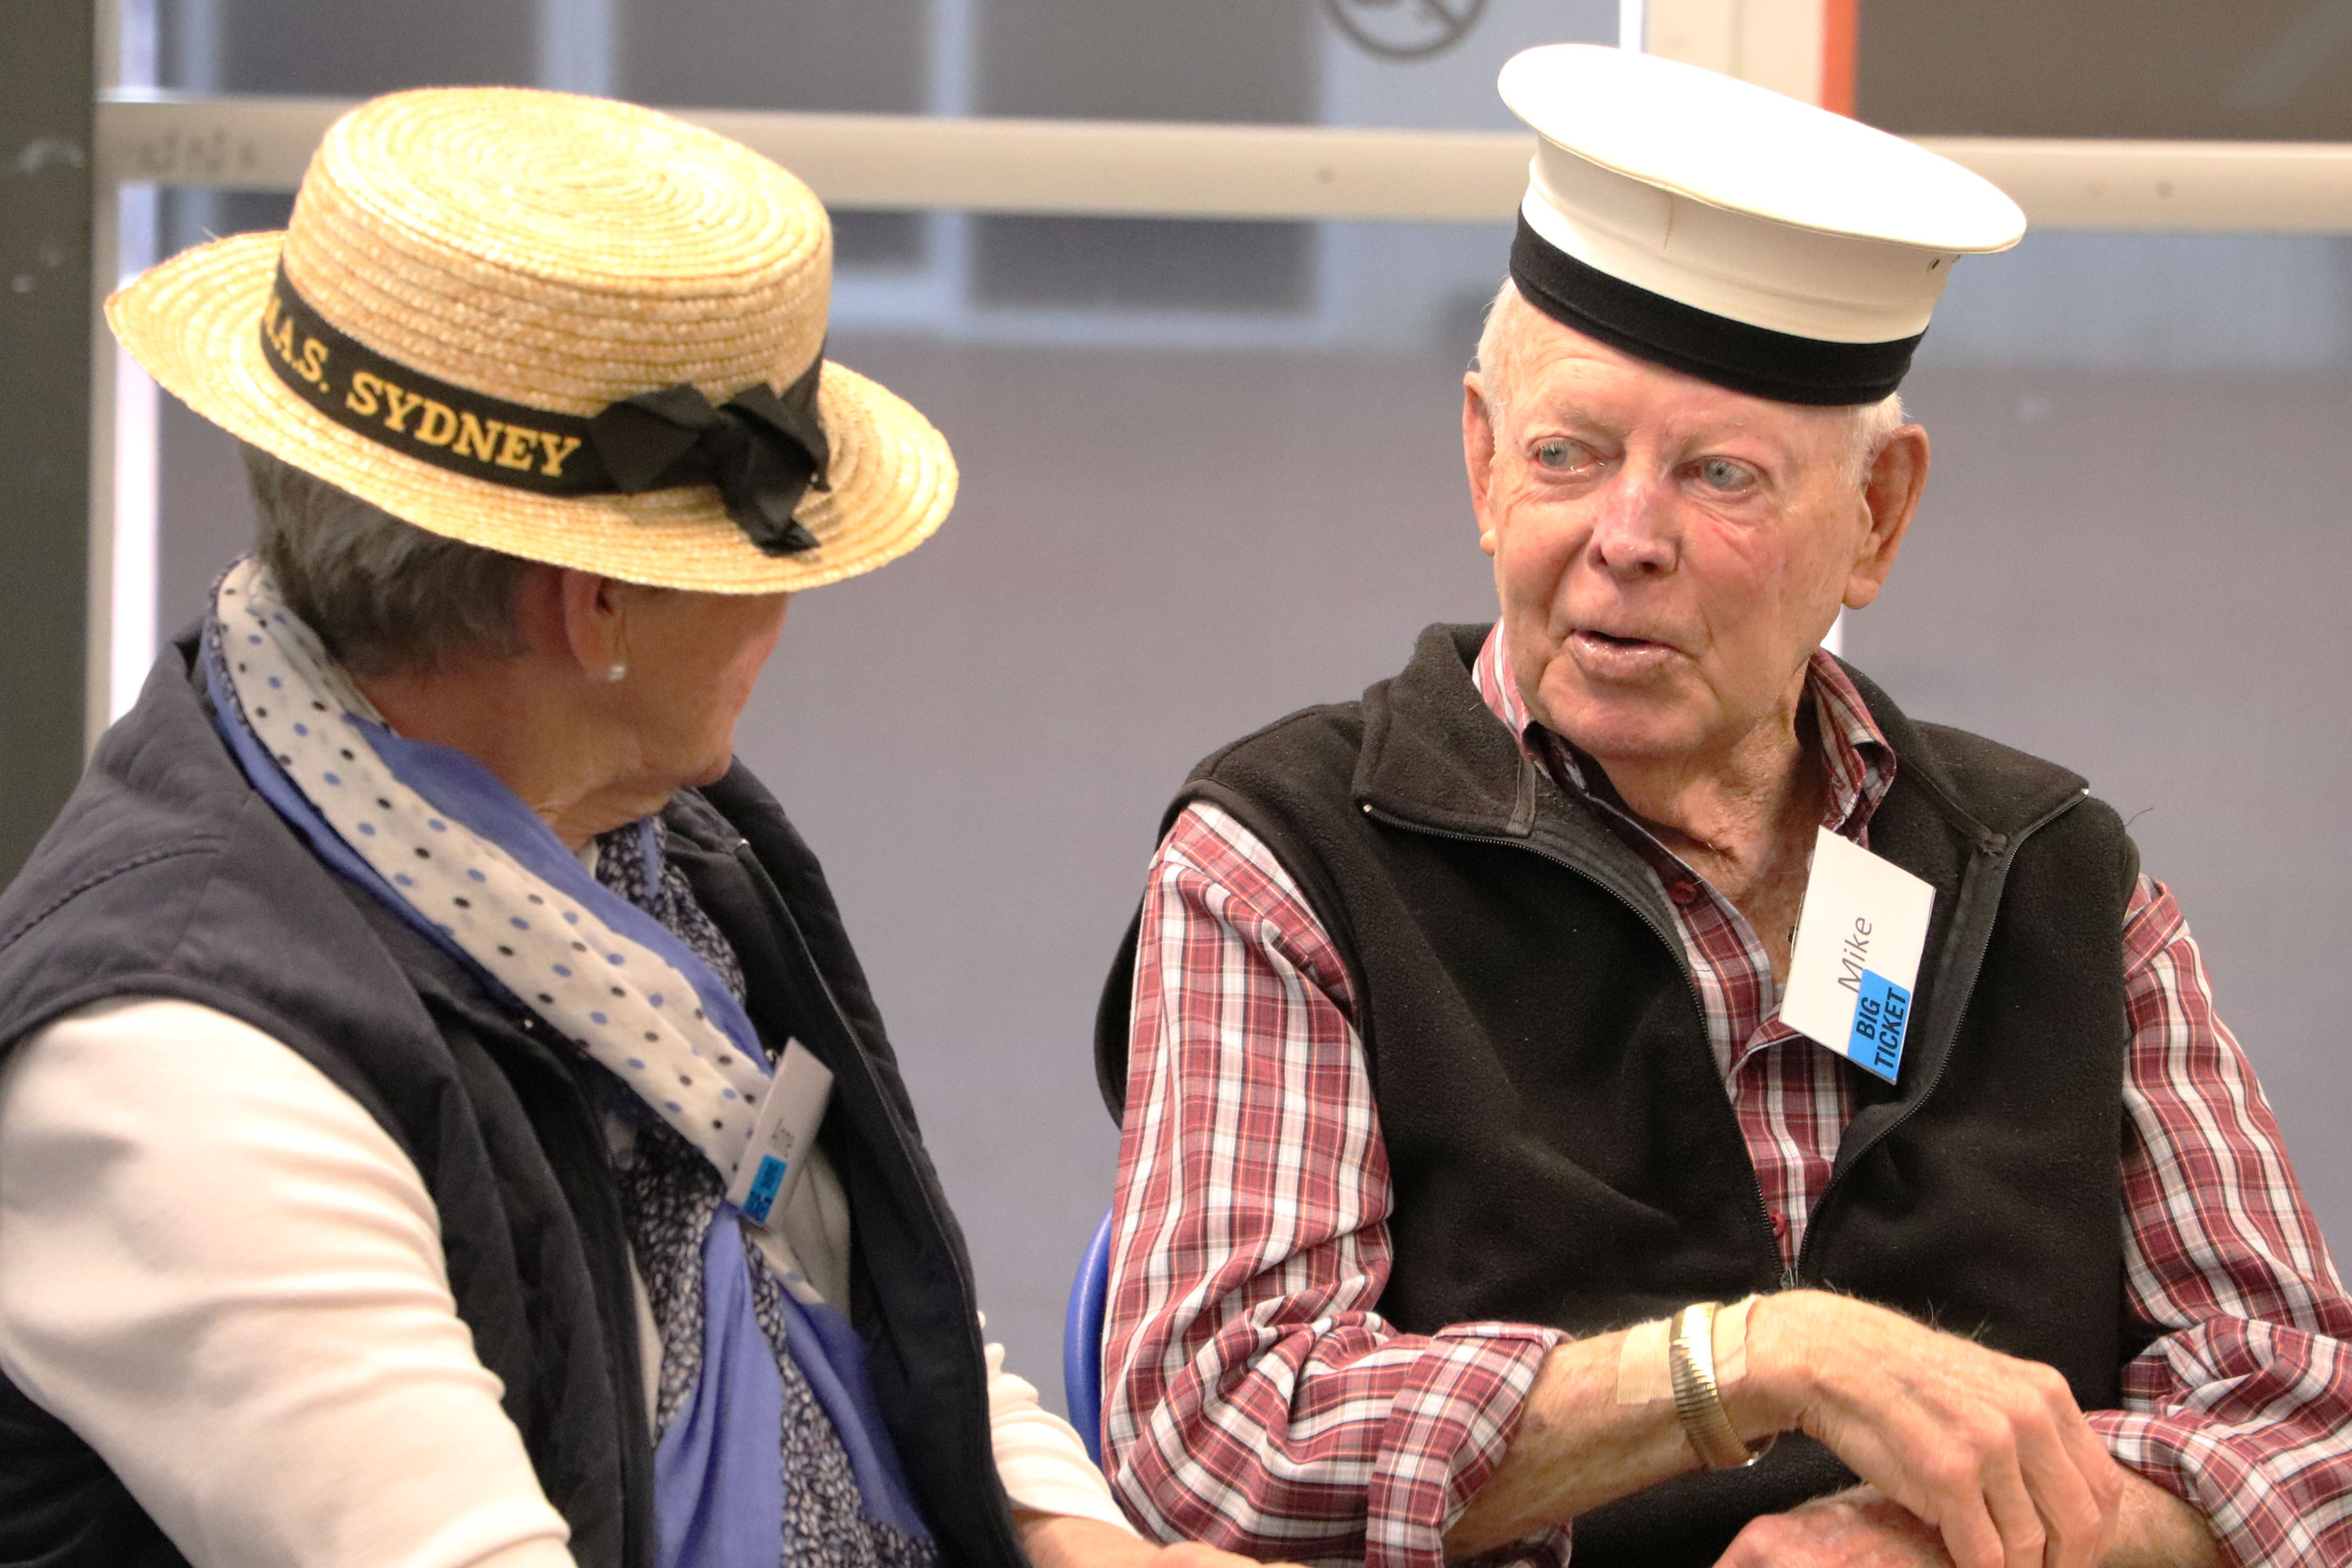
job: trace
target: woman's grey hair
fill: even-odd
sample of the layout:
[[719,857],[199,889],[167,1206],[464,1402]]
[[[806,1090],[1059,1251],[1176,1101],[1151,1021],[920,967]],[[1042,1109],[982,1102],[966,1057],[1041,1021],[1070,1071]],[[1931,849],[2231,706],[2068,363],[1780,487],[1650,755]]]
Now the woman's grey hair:
[[[1505,405],[1505,391],[1509,384],[1509,354],[1513,341],[1512,327],[1518,313],[1531,310],[1518,292],[1514,282],[1507,277],[1487,310],[1472,366],[1481,374],[1482,400],[1490,421],[1499,426]],[[1847,407],[1846,476],[1849,484],[1862,485],[1889,438],[1906,424],[1906,414],[1899,394],[1891,394],[1881,401]]]
[[375,677],[426,669],[461,654],[510,656],[523,652],[512,609],[523,560],[422,530],[270,454],[246,444],[242,449],[257,519],[257,551],[289,606],[318,633],[331,656],[357,675]]

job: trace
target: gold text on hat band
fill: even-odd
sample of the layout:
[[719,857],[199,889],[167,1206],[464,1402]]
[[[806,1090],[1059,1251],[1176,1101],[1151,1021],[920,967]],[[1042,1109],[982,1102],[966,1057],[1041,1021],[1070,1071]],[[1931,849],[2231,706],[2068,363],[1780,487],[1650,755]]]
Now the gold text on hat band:
[[573,495],[614,491],[620,488],[593,462],[573,462],[587,438],[587,420],[491,398],[399,365],[325,323],[292,287],[281,268],[263,306],[261,333],[267,355],[281,381],[323,415],[382,445],[456,472],[545,494]]
[[758,382],[716,406],[689,384],[639,393],[586,418],[515,404],[440,380],[372,350],[326,321],[290,283],[281,264],[263,308],[260,330],[265,356],[283,384],[327,418],[382,447],[444,469],[500,485],[555,496],[630,493],[709,483],[719,488],[730,518],[767,554],[786,554],[818,547],[814,536],[794,520],[793,511],[807,489],[826,489],[830,447],[818,415],[823,353],[782,392]]

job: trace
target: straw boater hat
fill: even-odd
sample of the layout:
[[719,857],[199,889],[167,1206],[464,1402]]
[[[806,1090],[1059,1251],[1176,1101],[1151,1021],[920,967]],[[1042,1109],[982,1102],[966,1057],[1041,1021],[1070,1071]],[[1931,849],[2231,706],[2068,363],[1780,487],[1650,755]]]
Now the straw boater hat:
[[1525,51],[1503,68],[1500,96],[1539,135],[1511,258],[1512,277],[1528,303],[1568,326],[1632,354],[1742,392],[1786,402],[1830,405],[1872,403],[1896,390],[1958,257],[2006,249],[2021,238],[2026,219],[2011,198],[1968,169],[1885,132],[1746,82],[1669,59],[1591,46],[1557,45]]
[[651,585],[728,593],[799,590],[864,573],[908,551],[936,530],[953,502],[957,472],[944,439],[913,407],[823,355],[832,259],[829,221],[814,195],[793,176],[733,142],[639,107],[545,91],[469,88],[404,92],[366,102],[331,126],[304,175],[288,232],[236,236],[184,253],[148,271],[108,301],[109,321],[162,386],[234,435],[419,527],[483,547]]

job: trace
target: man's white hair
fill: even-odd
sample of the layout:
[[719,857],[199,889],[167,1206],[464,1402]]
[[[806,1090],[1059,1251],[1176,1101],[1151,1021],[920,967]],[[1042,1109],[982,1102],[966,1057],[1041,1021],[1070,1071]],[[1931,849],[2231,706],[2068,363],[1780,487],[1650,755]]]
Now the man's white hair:
[[[1519,293],[1513,279],[1506,279],[1488,307],[1472,367],[1481,375],[1481,400],[1491,425],[1500,433],[1507,400],[1510,377],[1510,352],[1515,342],[1518,316],[1534,311]],[[1860,486],[1886,441],[1906,423],[1906,413],[1898,392],[1877,402],[1855,405],[1843,410],[1849,421],[1845,447],[1847,481]]]

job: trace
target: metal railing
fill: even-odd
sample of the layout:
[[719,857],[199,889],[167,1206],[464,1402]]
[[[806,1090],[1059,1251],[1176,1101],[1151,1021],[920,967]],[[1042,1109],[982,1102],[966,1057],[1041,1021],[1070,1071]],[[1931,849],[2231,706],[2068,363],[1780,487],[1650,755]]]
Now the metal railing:
[[[991,213],[1303,220],[1507,221],[1524,187],[1529,139],[1524,134],[1286,126],[699,110],[671,111],[733,138],[795,171],[829,205],[845,208],[945,209]],[[2168,232],[2352,233],[2352,144],[2047,140],[1948,137],[1918,140],[2007,189],[2040,228]],[[325,128],[353,101],[327,99],[116,97],[99,108],[99,171],[103,181],[291,191]]]

